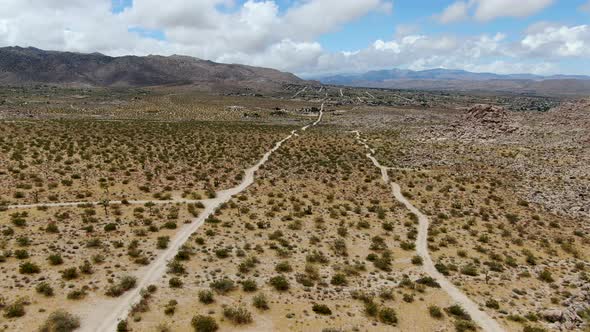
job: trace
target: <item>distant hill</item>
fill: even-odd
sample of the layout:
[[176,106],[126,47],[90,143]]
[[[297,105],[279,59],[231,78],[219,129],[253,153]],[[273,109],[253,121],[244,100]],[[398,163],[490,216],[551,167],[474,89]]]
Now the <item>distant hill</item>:
[[359,87],[391,88],[402,89],[450,90],[465,91],[488,91],[522,93],[555,94],[566,94],[579,95],[590,94],[590,76],[566,75],[544,76],[529,74],[516,74],[504,75],[489,73],[475,73],[462,70],[435,69],[420,71],[397,69],[388,70],[372,71],[362,74],[327,76],[318,79],[325,84],[343,85]]
[[295,75],[272,69],[232,64],[222,64],[186,56],[132,56],[112,57],[97,53],[87,54],[67,52],[47,51],[34,48],[6,47],[0,49],[0,84],[4,85],[51,84],[81,86],[112,87],[143,87],[163,85],[201,84],[206,85],[223,85],[271,88],[278,85],[305,82]]

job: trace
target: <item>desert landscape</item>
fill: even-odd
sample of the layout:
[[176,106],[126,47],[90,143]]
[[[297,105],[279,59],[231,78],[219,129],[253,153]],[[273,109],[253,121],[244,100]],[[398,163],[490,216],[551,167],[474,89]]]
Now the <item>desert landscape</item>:
[[496,332],[590,332],[590,0],[422,0],[91,0],[0,0],[0,332]]
[[409,330],[506,331],[583,330],[588,329],[589,212],[589,136],[589,100],[533,96],[455,94],[288,84],[281,90],[253,96],[164,88],[112,90],[49,87],[4,88],[2,108],[2,192],[0,279],[3,330],[52,330],[56,326],[84,331],[167,331],[260,330],[321,331]]

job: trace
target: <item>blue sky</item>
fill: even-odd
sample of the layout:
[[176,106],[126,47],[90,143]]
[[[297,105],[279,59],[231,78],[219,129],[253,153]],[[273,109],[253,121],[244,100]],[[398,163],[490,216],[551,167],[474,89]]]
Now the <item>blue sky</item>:
[[109,55],[182,54],[225,63],[241,63],[275,68],[307,76],[338,73],[349,73],[388,68],[428,69],[433,68],[446,68],[503,73],[526,72],[540,74],[590,74],[590,0],[435,0],[145,0],[103,0],[81,1],[46,0],[39,2],[16,0],[3,0],[3,9],[0,13],[0,46],[16,45],[81,52],[99,52]]

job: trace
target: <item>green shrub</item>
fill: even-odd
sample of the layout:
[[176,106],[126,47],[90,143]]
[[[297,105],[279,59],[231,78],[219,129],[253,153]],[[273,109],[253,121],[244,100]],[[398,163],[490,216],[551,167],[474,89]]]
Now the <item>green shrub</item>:
[[418,284],[425,285],[434,288],[440,288],[440,284],[431,277],[428,276],[417,279],[416,282]]
[[129,331],[128,326],[128,324],[126,320],[121,320],[117,325],[117,332],[125,332]]
[[476,324],[471,321],[465,320],[457,320],[455,323],[455,328],[457,332],[473,331],[477,331],[477,327]]
[[71,280],[76,279],[79,275],[76,267],[72,267],[66,269],[61,272],[62,276],[63,279],[67,280]]
[[471,264],[469,264],[461,268],[461,273],[465,275],[472,276],[476,276],[479,274],[475,265]]
[[440,307],[433,305],[432,305],[428,307],[428,308],[430,316],[437,319],[441,319],[443,317],[443,313]]
[[39,293],[49,297],[54,295],[54,291],[52,287],[46,282],[42,282],[38,284],[37,285],[35,289],[36,289],[37,293]]
[[379,310],[379,312],[378,317],[381,322],[388,325],[393,325],[397,324],[398,320],[397,315],[394,309],[388,307],[384,307]]
[[555,281],[550,271],[546,268],[539,273],[539,279],[545,282],[550,283],[551,283]]
[[367,302],[366,300],[364,307],[364,311],[366,315],[372,317],[376,317],[379,311],[379,309],[376,303],[372,300],[368,300]]
[[228,307],[224,308],[223,313],[224,317],[228,319],[235,324],[247,324],[252,322],[253,321],[251,313],[246,309],[242,307],[235,308]]
[[73,290],[68,293],[67,295],[67,299],[74,300],[79,300],[83,298],[87,295],[86,291],[83,289],[76,289],[78,290]]
[[459,305],[452,305],[446,309],[447,312],[452,315],[460,319],[465,320],[471,320],[471,318],[467,312]]
[[217,280],[211,283],[210,282],[210,287],[218,293],[221,294],[225,294],[235,289],[235,285],[233,280],[226,278],[218,280]]
[[121,295],[125,292],[135,287],[137,281],[135,277],[129,276],[124,276],[119,280],[118,284],[110,286],[107,290],[105,294],[106,295],[112,297],[117,297]]
[[80,327],[80,319],[77,317],[67,312],[59,310],[60,311],[53,312],[39,329],[40,332],[70,332],[75,330]]
[[167,248],[170,241],[170,237],[168,236],[162,236],[157,238],[157,248],[160,249],[165,249]]
[[19,272],[22,274],[35,274],[40,272],[40,270],[39,266],[34,263],[30,262],[24,262],[19,265]]
[[199,301],[204,304],[210,304],[214,302],[214,293],[209,290],[203,290],[198,293],[198,295]]
[[423,258],[421,256],[417,255],[412,257],[411,262],[412,264],[420,266],[423,265]]
[[285,277],[281,275],[282,276],[277,276],[270,279],[270,283],[276,290],[281,291],[287,291],[290,287],[289,282]]
[[275,270],[280,273],[283,273],[292,272],[293,270],[289,262],[287,261],[282,261],[284,262],[280,262],[275,266]]
[[218,330],[218,325],[213,317],[201,315],[197,315],[192,318],[191,324],[193,327],[195,332],[213,332]]
[[18,249],[14,251],[14,254],[15,258],[20,259],[26,259],[30,257],[30,256],[27,250],[22,249]]
[[51,254],[48,258],[50,265],[59,265],[63,264],[63,259],[61,255],[59,254]]
[[499,302],[493,299],[488,299],[485,304],[486,307],[491,309],[495,309],[498,310],[500,307]]
[[4,308],[4,317],[9,318],[21,317],[25,315],[25,310],[24,303],[21,301],[17,301],[9,305]]
[[117,229],[117,225],[113,223],[109,223],[104,226],[104,231],[107,232],[115,231]]
[[246,280],[242,282],[242,289],[246,292],[253,292],[257,290],[257,283],[253,280]]
[[176,277],[172,277],[174,278],[169,279],[169,286],[172,288],[182,288],[183,284],[182,280]]
[[346,275],[345,275],[342,273],[338,273],[334,275],[333,276],[330,282],[332,285],[343,286],[347,284],[347,282]]
[[322,304],[313,304],[312,308],[313,312],[314,312],[321,315],[331,315],[332,313],[331,309],[326,305]]
[[253,297],[253,306],[261,310],[268,310],[269,308],[268,302],[265,295],[262,293],[260,293]]

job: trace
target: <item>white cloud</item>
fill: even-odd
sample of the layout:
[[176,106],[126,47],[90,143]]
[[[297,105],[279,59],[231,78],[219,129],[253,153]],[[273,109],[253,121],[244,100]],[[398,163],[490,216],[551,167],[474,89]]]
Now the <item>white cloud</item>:
[[590,56],[590,25],[569,26],[547,26],[542,29],[531,32],[525,36],[521,42],[523,49],[533,54],[539,54],[563,57],[567,57]]
[[473,0],[465,1],[461,0],[453,3],[449,6],[440,14],[435,16],[442,23],[451,23],[467,19],[471,17],[480,22],[486,22],[503,17],[527,17],[540,11],[553,4],[556,0],[528,0],[524,1],[504,0]]
[[[81,52],[100,52],[110,55],[184,54],[220,62],[239,63],[275,68],[302,74],[314,74],[345,72],[358,72],[376,69],[399,67],[421,69],[437,67],[499,72],[540,72],[554,70],[553,63],[567,57],[579,57],[590,56],[590,26],[564,26],[543,22],[530,26],[518,42],[501,33],[466,36],[421,33],[418,26],[397,26],[392,37],[376,39],[367,43],[367,47],[329,53],[318,41],[319,37],[373,12],[391,11],[392,0],[301,0],[293,7],[281,11],[274,0],[249,0],[241,4],[232,0],[167,0],[164,6],[160,0],[134,0],[133,6],[118,14],[111,13],[111,0],[80,1],[76,0],[1,0],[3,9],[0,13],[0,46],[16,45]],[[482,19],[503,14],[488,5],[502,3],[500,0],[466,0],[462,2],[471,18],[482,14]],[[146,38],[129,31],[130,26],[162,30],[167,40]],[[527,10],[515,8],[513,15],[521,15],[552,1],[545,0],[516,3],[511,7],[526,6]],[[460,18],[463,11],[460,7],[455,14],[438,18],[449,22]]]
[[477,7],[475,11],[475,18],[481,21],[489,21],[499,17],[527,17],[551,5],[555,0],[528,0],[524,1],[504,0],[473,0],[477,3]]
[[467,19],[469,15],[468,12],[470,6],[468,2],[464,1],[458,1],[453,3],[446,8],[441,14],[437,16],[438,20],[442,23],[449,23],[456,22]]

